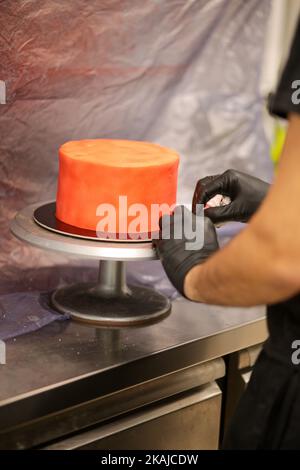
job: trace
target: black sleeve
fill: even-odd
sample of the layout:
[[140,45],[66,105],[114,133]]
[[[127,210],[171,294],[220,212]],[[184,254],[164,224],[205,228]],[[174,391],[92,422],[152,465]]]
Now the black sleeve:
[[289,113],[300,113],[300,18],[299,18],[292,44],[289,57],[283,71],[276,93],[269,97],[268,107],[271,114],[274,114],[280,117],[287,118]]

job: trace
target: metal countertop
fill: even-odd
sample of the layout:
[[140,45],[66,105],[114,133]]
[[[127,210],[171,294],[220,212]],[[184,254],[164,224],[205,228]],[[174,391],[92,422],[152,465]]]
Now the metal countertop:
[[210,360],[264,341],[267,335],[264,306],[247,309],[237,308],[227,308],[194,303],[183,299],[179,299],[173,302],[171,315],[156,324],[133,328],[111,329],[97,328],[69,321],[53,323],[35,332],[7,341],[7,364],[0,366],[1,379],[0,384],[0,432],[6,429],[80,404],[136,384],[203,362]]

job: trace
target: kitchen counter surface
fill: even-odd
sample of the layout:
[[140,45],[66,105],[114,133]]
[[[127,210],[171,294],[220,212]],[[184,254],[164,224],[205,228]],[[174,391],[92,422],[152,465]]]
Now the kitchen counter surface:
[[0,388],[0,437],[7,430],[98,398],[121,390],[233,352],[264,341],[267,335],[264,307],[244,309],[238,308],[227,308],[194,303],[179,298],[173,302],[171,315],[154,325],[133,328],[111,329],[97,328],[69,321],[55,322],[35,332],[7,341],[6,346],[7,351],[6,364],[0,366],[1,377]]

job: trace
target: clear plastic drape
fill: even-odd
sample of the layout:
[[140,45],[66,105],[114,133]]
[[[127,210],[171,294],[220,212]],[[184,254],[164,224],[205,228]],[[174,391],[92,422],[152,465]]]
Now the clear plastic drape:
[[[262,122],[263,99],[259,91],[264,39],[270,4],[268,0],[103,0],[42,1],[38,0],[5,0],[0,3],[0,79],[6,90],[5,104],[0,104],[0,246],[1,293],[29,289],[46,289],[74,279],[69,260],[60,255],[43,252],[17,241],[9,232],[9,222],[16,212],[27,204],[55,198],[58,164],[57,153],[59,145],[70,139],[110,137],[153,141],[176,149],[181,155],[178,202],[189,202],[197,179],[233,167],[267,178],[272,174]],[[130,268],[134,277],[158,287],[167,283],[157,262],[147,262],[147,266],[139,264]]]

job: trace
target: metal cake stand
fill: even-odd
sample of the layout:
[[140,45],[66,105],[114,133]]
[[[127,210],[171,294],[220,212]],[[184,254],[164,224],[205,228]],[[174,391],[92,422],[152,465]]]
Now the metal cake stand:
[[168,298],[152,289],[138,286],[126,285],[126,261],[152,260],[157,258],[156,254],[151,241],[116,241],[95,239],[73,236],[52,230],[50,226],[46,228],[47,224],[40,225],[33,219],[36,211],[52,203],[30,205],[19,212],[11,223],[11,231],[17,238],[39,248],[58,252],[101,260],[99,271],[98,282],[92,283],[79,283],[57,289],[52,296],[52,305],[60,312],[69,314],[75,320],[106,326],[123,326],[136,325],[154,322],[169,314],[171,309],[171,304]]

